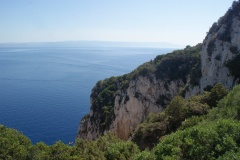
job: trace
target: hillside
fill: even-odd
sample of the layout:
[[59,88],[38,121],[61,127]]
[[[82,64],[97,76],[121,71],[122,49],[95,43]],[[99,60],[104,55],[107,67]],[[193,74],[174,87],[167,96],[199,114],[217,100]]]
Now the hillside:
[[[102,135],[105,131],[110,130],[117,136],[123,139],[128,139],[131,132],[135,129],[137,125],[143,121],[150,112],[157,112],[162,111],[173,97],[178,94],[180,90],[184,88],[186,85],[191,83],[196,84],[198,83],[196,76],[200,71],[200,56],[199,52],[202,44],[200,44],[194,47],[187,47],[183,50],[174,51],[173,53],[158,56],[153,60],[142,65],[130,73],[119,77],[112,77],[103,81],[99,81],[93,89],[91,96],[91,114],[87,115],[83,118],[80,133],[80,138],[96,139],[98,135]],[[190,70],[195,67],[195,70]]]
[[203,93],[207,88],[211,88],[218,83],[224,84],[230,90],[234,85],[239,83],[240,74],[238,69],[240,56],[240,28],[239,1],[233,3],[233,6],[227,11],[225,15],[218,20],[218,22],[213,24],[202,43],[192,47],[188,45],[184,50],[179,50],[163,55],[158,55],[155,59],[140,66],[130,73],[119,77],[113,77],[98,82],[92,90],[91,99],[91,104],[90,113],[83,118],[80,124],[78,137],[92,140],[110,131],[116,136],[125,140],[129,139],[138,125],[145,120],[149,113],[154,113],[163,111],[175,95],[180,95],[186,98]]
[[159,55],[155,59],[140,66],[130,73],[122,76],[109,78],[98,82],[92,90],[90,113],[83,117],[75,144],[64,144],[60,141],[51,146],[45,144],[40,142],[35,145],[31,144],[31,141],[21,133],[13,129],[10,129],[0,125],[0,159],[34,159],[38,160],[45,159],[55,160],[60,159],[88,159],[92,160],[96,159],[101,160],[151,160],[188,159],[195,160],[216,159],[220,160],[233,159],[240,159],[240,87],[239,83],[240,73],[239,67],[240,63],[240,1],[238,0],[233,5],[219,21],[212,26],[203,42],[193,47],[189,46],[182,50],[178,50],[164,55]]
[[[77,139],[73,146],[64,144],[60,141],[51,146],[48,146],[42,142],[32,145],[29,139],[15,130],[0,126],[0,159],[20,159],[18,160],[34,159],[39,160],[43,159],[56,160],[58,159],[67,160],[71,159],[110,160],[116,159],[121,160],[133,159],[131,160],[147,160],[176,159],[194,159],[198,160],[205,159],[217,159],[221,160],[230,159],[240,159],[240,125],[239,121],[240,117],[240,85],[233,88],[229,93],[223,85],[218,84],[209,91],[202,95],[192,97],[188,100],[185,100],[179,96],[174,97],[164,112],[152,114],[140,125],[135,133],[133,140],[137,142],[137,144],[131,141],[124,141],[115,137],[111,134],[106,134],[93,141],[89,140]],[[139,150],[146,147],[143,143],[150,145],[148,150],[143,151]],[[169,127],[171,131],[166,131]]]

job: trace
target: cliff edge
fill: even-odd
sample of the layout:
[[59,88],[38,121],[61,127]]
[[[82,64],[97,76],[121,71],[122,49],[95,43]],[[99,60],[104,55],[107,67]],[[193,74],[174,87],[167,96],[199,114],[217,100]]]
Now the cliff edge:
[[92,140],[105,133],[111,131],[113,134],[122,139],[128,139],[136,128],[138,124],[144,121],[149,113],[154,112],[161,112],[175,95],[180,95],[186,98],[201,93],[206,89],[220,82],[229,89],[239,82],[240,74],[240,69],[236,66],[240,64],[240,3],[239,2],[233,2],[233,6],[228,10],[226,14],[213,24],[203,42],[193,47],[187,46],[185,49],[172,52],[165,55],[158,55],[155,59],[140,66],[130,73],[119,77],[112,77],[98,82],[93,89],[91,95],[91,104],[90,113],[84,116],[80,123],[78,137]]

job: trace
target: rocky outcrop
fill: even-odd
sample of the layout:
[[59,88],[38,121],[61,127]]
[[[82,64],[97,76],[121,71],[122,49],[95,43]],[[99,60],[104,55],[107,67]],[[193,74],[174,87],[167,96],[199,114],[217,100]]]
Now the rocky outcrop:
[[214,86],[215,84],[219,83],[223,84],[226,88],[230,89],[239,82],[239,77],[238,77],[230,72],[230,68],[226,64],[240,55],[240,6],[239,2],[234,2],[233,5],[224,16],[219,19],[218,22],[214,23],[212,26],[203,42],[201,53],[201,75],[200,82],[198,86],[194,86],[190,85],[187,92],[185,96],[186,98],[203,92],[206,88],[210,86]]
[[[240,48],[240,22],[239,18],[235,17],[234,17],[230,25],[232,26],[230,32],[226,33],[228,28],[225,24],[221,25],[217,31],[212,33],[209,33],[205,39],[203,43],[203,47],[201,56],[202,68],[202,76],[200,85],[202,90],[209,85],[212,86],[217,83],[219,82],[226,86],[229,89],[233,87],[236,82],[235,76],[230,74],[229,68],[226,65],[226,63],[234,58],[239,54],[238,52]],[[229,34],[230,38],[229,42],[220,38],[221,36],[219,35],[225,35],[223,34]]]
[[[193,49],[188,46],[184,50],[164,56],[156,57],[154,61],[146,63],[144,66],[140,66],[141,70],[139,71],[141,74],[132,75],[132,72],[127,76],[128,80],[123,80],[118,78],[111,82],[107,81],[103,86],[101,82],[94,87],[91,97],[91,109],[90,114],[86,116],[82,119],[78,133],[78,137],[89,139],[96,139],[98,136],[110,131],[115,135],[125,140],[129,138],[139,123],[143,122],[149,113],[162,111],[173,97],[178,94],[182,94],[187,98],[190,96],[196,95],[204,91],[205,88],[213,86],[218,83],[221,83],[229,89],[239,82],[239,77],[233,74],[232,70],[227,64],[240,55],[240,6],[239,2],[234,2],[233,5],[224,16],[219,19],[218,23],[214,23],[203,42],[201,46],[201,51],[199,61],[193,55],[190,59],[179,58],[178,56],[182,54],[188,56],[199,51],[195,51],[199,46]],[[239,70],[237,70],[237,74],[240,75]],[[106,97],[102,95],[107,95],[108,101]],[[122,87],[124,82],[124,87]]]
[[92,91],[91,98],[91,107],[90,114],[82,119],[78,133],[78,137],[89,139],[96,139],[98,136],[110,131],[116,136],[126,140],[130,137],[132,132],[136,129],[137,125],[145,120],[149,113],[159,112],[163,110],[174,96],[175,96],[185,89],[190,80],[190,72],[192,67],[200,63],[200,57],[199,52],[201,47],[201,43],[196,47],[188,47],[184,50],[177,51],[164,56],[156,57],[154,61],[151,61],[139,67],[130,74],[119,77],[112,77],[103,81],[98,82]]
[[162,80],[156,80],[156,78],[150,80],[146,77],[139,77],[135,80],[130,82],[129,86],[126,92],[121,95],[116,96],[114,109],[115,119],[111,125],[110,128],[114,135],[123,139],[127,140],[135,129],[139,123],[143,122],[149,113],[154,112],[159,112],[163,110],[163,109],[169,101],[171,99],[178,93],[180,88],[181,88],[185,85],[182,80],[172,81],[169,83]]
[[[107,131],[111,131],[116,136],[126,140],[128,139],[139,123],[143,122],[149,113],[154,112],[159,112],[163,110],[166,105],[173,96],[177,95],[179,91],[185,84],[182,80],[178,80],[169,82],[159,79],[154,78],[150,80],[149,78],[140,76],[135,80],[130,81],[129,86],[126,90],[122,90],[120,94],[115,97],[114,114],[114,119],[110,126],[108,130],[106,130],[102,133],[99,128],[101,122],[96,120],[91,121],[90,117],[93,117],[95,113],[91,111],[89,117],[82,118],[81,124],[79,130],[79,137],[89,139],[96,139],[100,135]],[[96,116],[94,117],[100,117],[100,115]]]

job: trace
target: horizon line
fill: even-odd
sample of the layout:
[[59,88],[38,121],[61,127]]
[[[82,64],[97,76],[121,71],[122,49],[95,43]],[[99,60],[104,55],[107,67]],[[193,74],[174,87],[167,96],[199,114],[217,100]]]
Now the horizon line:
[[170,47],[175,48],[180,48],[185,47],[185,46],[168,42],[163,42],[151,41],[153,42],[147,41],[148,42],[140,41],[118,41],[96,40],[61,40],[63,41],[59,40],[61,41],[39,41],[29,42],[0,42],[1,45],[14,44],[35,44],[52,43],[107,43],[113,43],[118,44],[116,43],[122,44],[120,43],[127,45],[127,44],[132,45],[130,44],[135,45],[143,44],[148,45],[154,45],[154,47],[163,47],[163,45],[166,45],[166,47],[172,46]]

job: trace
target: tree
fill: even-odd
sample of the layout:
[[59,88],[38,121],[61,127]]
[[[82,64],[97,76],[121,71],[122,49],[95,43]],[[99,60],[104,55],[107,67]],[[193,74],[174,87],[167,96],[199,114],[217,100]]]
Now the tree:
[[217,104],[219,100],[223,99],[222,98],[228,94],[228,90],[221,84],[219,83],[215,85],[211,90],[211,92],[209,96],[208,102],[207,102],[210,107],[216,107]]

